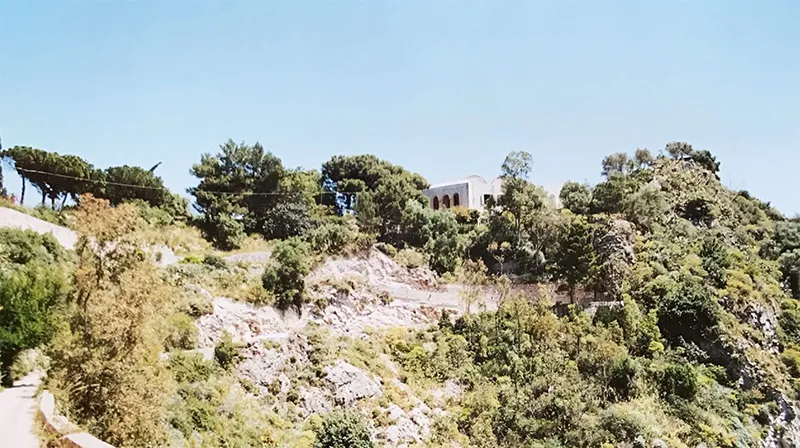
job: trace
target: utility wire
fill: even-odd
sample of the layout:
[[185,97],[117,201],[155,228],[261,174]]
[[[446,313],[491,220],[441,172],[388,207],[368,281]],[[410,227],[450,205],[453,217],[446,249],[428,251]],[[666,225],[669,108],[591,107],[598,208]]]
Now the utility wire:
[[[39,174],[76,180],[84,182],[99,183],[105,185],[111,185],[123,187],[145,189],[150,190],[167,191],[171,191],[165,187],[155,187],[98,180],[47,172],[44,171],[15,168],[18,172]],[[292,195],[295,193],[287,192],[230,192],[203,190],[196,190],[206,194],[227,195],[250,196],[279,196]],[[324,195],[325,194],[341,194],[358,195],[360,192],[342,192],[320,191],[314,194]]]

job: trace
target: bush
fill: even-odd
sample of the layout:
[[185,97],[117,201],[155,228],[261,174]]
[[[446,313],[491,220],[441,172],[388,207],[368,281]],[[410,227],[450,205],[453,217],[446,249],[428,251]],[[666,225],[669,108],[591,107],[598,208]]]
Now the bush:
[[217,269],[224,270],[228,270],[228,264],[225,259],[215,254],[207,254],[204,258],[202,263],[207,266]]
[[413,249],[407,248],[409,249],[403,249],[398,252],[395,259],[399,264],[407,268],[412,269],[423,266],[426,264],[425,256]]
[[222,250],[229,250],[238,249],[241,245],[245,237],[244,223],[230,216],[224,214],[215,216],[205,215],[199,223],[199,227],[205,232],[207,238],[211,240],[215,247]]
[[306,237],[313,251],[320,254],[339,254],[344,252],[356,239],[357,235],[357,231],[351,227],[348,223],[343,220],[330,220],[314,228],[307,232]]
[[309,248],[307,243],[297,239],[290,239],[276,243],[270,262],[262,277],[262,284],[264,288],[275,296],[277,308],[286,309],[292,306],[299,310],[304,302],[305,292],[305,276],[310,272]]
[[198,334],[198,330],[191,316],[183,313],[174,313],[167,318],[167,335],[164,342],[165,349],[170,350],[175,349],[188,350],[192,349],[196,346]]
[[658,326],[663,336],[673,344],[679,344],[690,342],[700,345],[705,341],[712,339],[716,331],[719,318],[718,310],[719,306],[701,284],[685,284],[678,291],[668,296],[660,308],[658,314]]
[[231,336],[227,331],[223,331],[222,337],[215,347],[214,352],[215,359],[222,368],[228,369],[236,365],[242,359],[241,351],[243,347],[242,344],[236,343],[233,341]]
[[800,302],[793,300],[784,300],[781,305],[782,311],[779,318],[779,324],[784,338],[789,342],[800,343]]
[[784,351],[781,355],[781,360],[787,368],[792,376],[796,378],[800,378],[800,351],[794,348],[789,348]]
[[664,369],[660,374],[658,387],[663,397],[677,396],[689,400],[693,400],[697,394],[699,386],[695,372],[691,365],[687,364],[671,364]]
[[375,245],[375,248],[386,255],[390,257],[394,257],[396,256],[398,252],[396,248],[392,245],[388,243],[386,243],[380,242]]
[[635,397],[637,393],[636,378],[639,368],[638,364],[631,358],[627,356],[617,360],[612,366],[609,375],[609,384],[618,399],[627,400]]
[[184,291],[184,297],[180,305],[180,311],[194,318],[198,318],[204,315],[213,313],[213,300],[209,297],[203,294],[198,290]]
[[600,427],[612,435],[617,442],[633,442],[638,438],[647,438],[647,427],[639,416],[621,409],[612,408],[602,413],[600,419]]
[[365,423],[360,415],[352,411],[333,411],[323,417],[321,424],[315,430],[316,440],[313,448],[373,448],[374,445],[371,440],[369,431]]
[[59,263],[67,260],[67,253],[51,233],[39,234],[30,230],[23,230],[11,228],[0,228],[0,260],[4,259],[12,263],[19,264],[27,264],[34,261],[37,261],[44,264]]
[[207,380],[214,372],[215,368],[213,363],[203,358],[202,354],[194,352],[184,352],[178,351],[171,354],[169,361],[169,370],[172,372],[174,379],[180,383],[192,383]]
[[202,265],[204,260],[194,255],[188,255],[181,259],[180,263],[185,264]]
[[67,281],[61,271],[37,263],[23,266],[11,266],[0,271],[0,369],[3,373],[3,385],[9,386],[13,383],[12,364],[19,353],[26,349],[33,348],[48,341],[54,334],[57,327],[58,313],[66,302],[68,287]]

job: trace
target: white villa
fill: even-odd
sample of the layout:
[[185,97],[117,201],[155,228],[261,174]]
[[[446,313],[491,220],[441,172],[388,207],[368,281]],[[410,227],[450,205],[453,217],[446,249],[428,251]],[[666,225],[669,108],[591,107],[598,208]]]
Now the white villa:
[[502,179],[498,177],[488,183],[483,177],[476,175],[471,175],[462,180],[434,185],[429,188],[421,192],[429,199],[431,208],[437,210],[444,208],[461,207],[477,210],[482,210],[487,199],[491,197],[496,198],[502,194]]

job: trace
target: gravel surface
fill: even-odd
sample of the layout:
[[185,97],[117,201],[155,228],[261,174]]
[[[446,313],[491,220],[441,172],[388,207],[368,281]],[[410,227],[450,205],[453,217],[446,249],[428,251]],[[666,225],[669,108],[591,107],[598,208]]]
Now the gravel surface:
[[78,239],[77,234],[73,231],[64,227],[58,226],[11,209],[0,207],[0,227],[8,227],[32,230],[41,234],[52,233],[62,246],[68,249],[73,249]]

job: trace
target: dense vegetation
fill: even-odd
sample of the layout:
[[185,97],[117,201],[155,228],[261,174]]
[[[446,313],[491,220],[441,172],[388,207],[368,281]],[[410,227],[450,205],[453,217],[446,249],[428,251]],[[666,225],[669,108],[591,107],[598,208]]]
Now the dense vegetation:
[[[371,446],[370,426],[381,426],[382,411],[359,409],[306,418],[276,403],[278,393],[255,396],[234,375],[243,349],[226,336],[218,344],[210,361],[193,351],[198,333],[191,320],[211,310],[187,284],[258,303],[303,310],[309,299],[305,278],[322,258],[376,247],[405,266],[427,266],[445,280],[466,283],[464,299],[468,306],[481,301],[481,285],[492,285],[501,292],[498,311],[469,313],[454,319],[445,313],[437,325],[421,331],[401,330],[333,343],[316,334],[308,335],[308,369],[292,379],[315,385],[325,364],[344,352],[362,360],[363,368],[386,374],[378,361],[383,353],[399,365],[401,377],[421,396],[433,388],[455,383],[461,392],[447,401],[446,411],[433,423],[429,445],[490,447],[647,446],[658,438],[669,446],[753,446],[788,435],[789,408],[800,393],[800,220],[790,219],[745,191],[730,191],[721,185],[716,157],[685,143],[671,143],[657,156],[646,150],[609,155],[601,163],[603,180],[595,186],[567,181],[556,198],[529,180],[534,168],[530,153],[511,152],[501,166],[504,194],[488,202],[483,214],[465,209],[431,210],[420,191],[428,185],[423,177],[371,155],[333,157],[318,170],[286,169],[279,158],[258,145],[228,142],[191,168],[199,184],[190,190],[198,216],[186,217],[186,204],[166,190],[152,171],[134,167],[96,168],[79,158],[16,146],[1,156],[54,207],[70,198],[80,206],[64,209],[81,238],[73,256],[49,238],[11,229],[0,233],[0,363],[8,380],[13,359],[24,349],[48,343],[51,365],[48,382],[71,417],[118,447],[187,443],[191,446]],[[198,242],[181,264],[158,270],[144,247],[183,221],[199,229],[218,250],[237,250],[257,239],[267,240],[273,256],[257,277],[217,256]],[[576,304],[554,307],[547,295],[528,296],[511,287],[516,282],[553,284]],[[606,302],[592,316],[581,309],[588,301]]]

